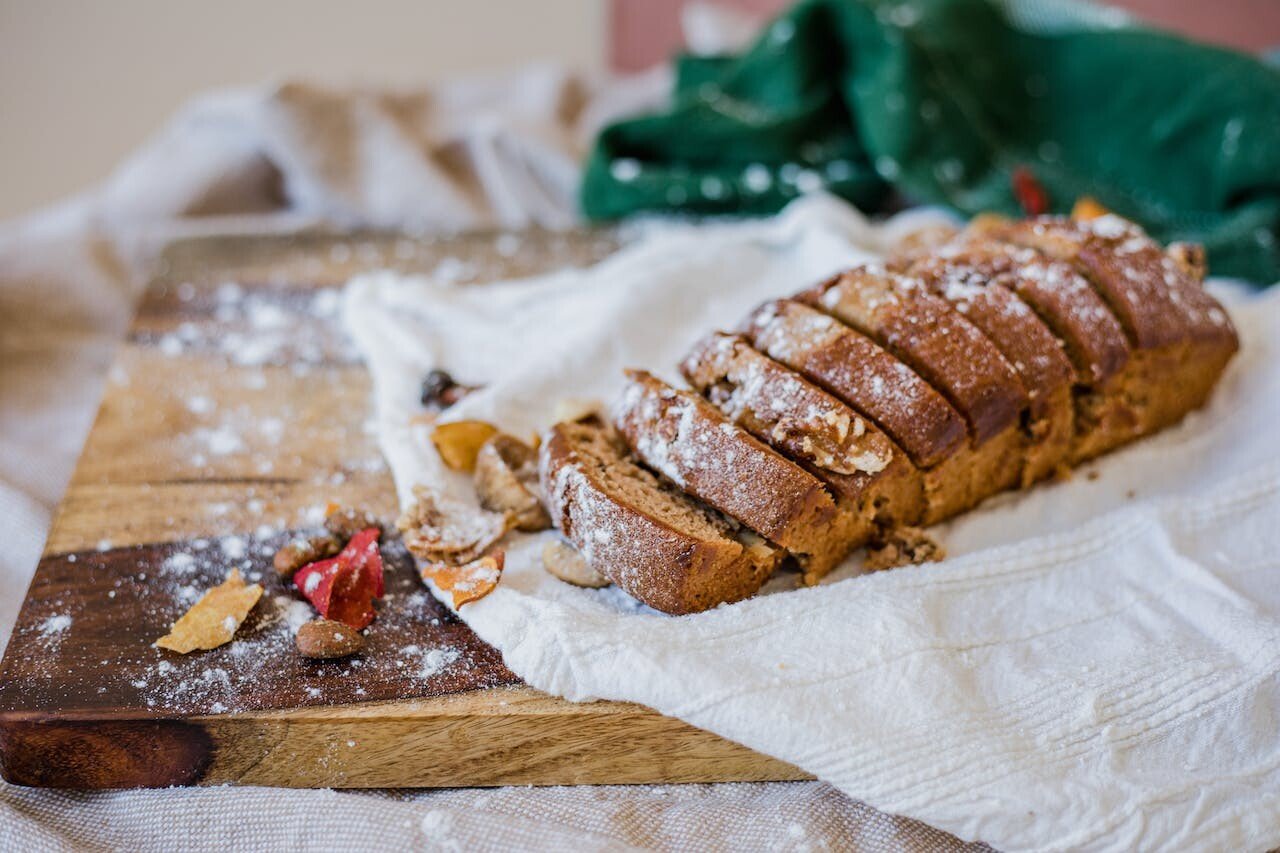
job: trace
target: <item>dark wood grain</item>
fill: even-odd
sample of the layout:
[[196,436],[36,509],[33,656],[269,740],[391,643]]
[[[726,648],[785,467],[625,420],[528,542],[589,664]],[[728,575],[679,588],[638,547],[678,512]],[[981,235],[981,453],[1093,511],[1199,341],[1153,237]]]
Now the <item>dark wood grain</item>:
[[0,727],[0,773],[11,783],[29,786],[89,789],[180,786],[198,783],[215,756],[213,740],[201,725],[174,720],[56,720],[7,720]]
[[[274,575],[270,555],[286,538],[280,535],[258,542],[241,573],[264,586],[264,596],[228,646],[184,656],[152,646],[188,605],[172,593],[176,584],[202,591],[221,582],[224,571],[221,558],[181,576],[180,581],[165,580],[165,559],[192,550],[185,542],[47,556],[42,561],[0,670],[0,722],[128,711],[141,717],[178,717],[432,696],[519,683],[493,648],[480,641],[469,628],[421,587],[408,554],[394,541],[383,547],[388,591],[360,655],[338,661],[312,661],[295,653],[286,615],[275,601],[298,601],[297,593]],[[448,650],[452,663],[423,678],[424,657],[432,650]],[[70,619],[68,627],[55,633],[45,629],[49,619]]]

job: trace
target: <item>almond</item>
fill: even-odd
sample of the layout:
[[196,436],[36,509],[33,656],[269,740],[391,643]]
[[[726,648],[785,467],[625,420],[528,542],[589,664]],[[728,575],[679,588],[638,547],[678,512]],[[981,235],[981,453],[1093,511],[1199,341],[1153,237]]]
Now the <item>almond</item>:
[[561,580],[576,586],[590,588],[600,588],[610,585],[610,581],[587,563],[584,557],[576,550],[565,542],[558,540],[551,540],[544,545],[542,553],[542,562],[546,571]]
[[1169,244],[1166,251],[1167,255],[1190,276],[1197,281],[1202,282],[1207,274],[1207,261],[1205,249],[1202,245],[1184,242],[1175,242]]
[[296,638],[296,645],[300,654],[311,659],[328,659],[341,658],[357,653],[363,647],[364,639],[358,632],[341,622],[319,618],[303,624],[299,629]]

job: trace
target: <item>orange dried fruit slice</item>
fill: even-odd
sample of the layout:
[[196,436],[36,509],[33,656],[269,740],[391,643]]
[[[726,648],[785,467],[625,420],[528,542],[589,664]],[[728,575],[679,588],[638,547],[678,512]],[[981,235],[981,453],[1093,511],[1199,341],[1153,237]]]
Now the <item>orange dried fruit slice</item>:
[[480,599],[490,593],[498,584],[504,567],[505,553],[501,548],[495,550],[478,559],[461,565],[450,565],[442,563],[427,563],[422,568],[421,573],[424,580],[430,580],[441,590],[450,594],[453,608],[458,609],[463,605]]
[[1110,211],[1090,196],[1081,196],[1075,201],[1071,213],[1071,218],[1080,221],[1092,220],[1108,214]]
[[437,425],[431,435],[432,442],[445,464],[451,469],[472,472],[475,467],[477,456],[482,446],[498,432],[497,428],[487,422],[475,420],[459,420]]

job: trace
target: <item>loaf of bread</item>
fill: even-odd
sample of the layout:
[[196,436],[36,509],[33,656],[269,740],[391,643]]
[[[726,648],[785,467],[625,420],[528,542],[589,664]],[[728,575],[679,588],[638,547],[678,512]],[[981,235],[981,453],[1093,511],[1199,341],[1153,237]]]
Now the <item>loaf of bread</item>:
[[732,333],[716,332],[698,342],[679,366],[691,389],[678,389],[643,371],[631,371],[612,414],[617,433],[598,420],[557,424],[540,448],[540,474],[553,520],[593,567],[645,603],[669,613],[689,613],[752,595],[781,564],[797,566],[805,583],[814,583],[855,549],[875,542],[905,539],[897,531],[953,517],[1000,491],[1026,487],[1175,422],[1204,403],[1239,343],[1224,309],[1202,288],[1203,257],[1191,247],[1160,248],[1133,224],[1109,214],[1087,222],[1047,216],[1021,222],[982,216],[946,242],[841,273],[800,293],[759,306]]

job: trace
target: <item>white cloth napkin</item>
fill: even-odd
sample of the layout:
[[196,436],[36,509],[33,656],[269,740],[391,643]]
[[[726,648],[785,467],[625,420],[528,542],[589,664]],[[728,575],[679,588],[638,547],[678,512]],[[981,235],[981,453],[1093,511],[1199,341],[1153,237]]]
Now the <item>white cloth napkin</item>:
[[[818,589],[786,589],[702,614],[676,618],[654,614],[614,590],[582,590],[554,580],[539,567],[541,533],[512,540],[501,585],[489,596],[460,614],[530,685],[575,700],[602,698],[638,702],[802,767],[859,800],[1004,849],[1263,849],[1280,843],[1280,555],[1280,467],[1272,460],[1280,405],[1280,293],[1232,302],[1244,345],[1207,409],[1175,429],[1091,464],[1069,481],[998,499],[938,531],[954,557],[943,563],[863,576],[848,565]],[[483,418],[521,435],[549,424],[558,399],[611,396],[624,366],[644,366],[671,378],[678,357],[700,334],[735,323],[751,307],[877,252],[929,213],[875,227],[834,198],[803,198],[772,220],[695,229],[664,226],[595,268],[473,287],[380,273],[350,283],[343,314],[374,375],[379,434],[405,504],[415,483],[432,483],[473,501],[463,479],[443,469],[415,416],[420,379],[433,366],[487,387],[450,410],[450,418]]]

